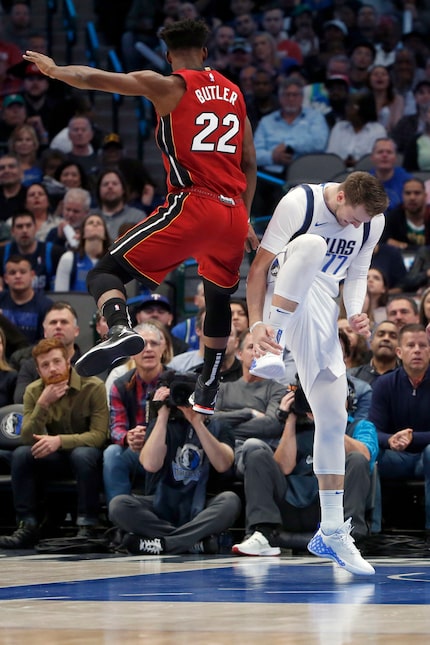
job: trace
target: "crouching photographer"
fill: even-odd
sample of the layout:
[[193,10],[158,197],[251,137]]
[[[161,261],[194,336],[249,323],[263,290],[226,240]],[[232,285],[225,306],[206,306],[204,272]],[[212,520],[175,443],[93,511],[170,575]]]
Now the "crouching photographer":
[[[291,386],[281,401],[277,413],[278,419],[285,425],[279,444],[274,453],[264,442],[244,446],[246,517],[246,536],[242,542],[233,546],[233,553],[252,556],[279,555],[282,545],[303,550],[317,527],[320,517],[320,509],[317,479],[313,471],[313,451],[315,436],[315,428],[310,406],[299,382]],[[353,533],[355,540],[365,540],[369,531],[367,512],[371,503],[371,476],[378,451],[377,435],[374,425],[365,419],[352,420],[361,399],[354,390],[354,384],[348,380],[349,390],[346,404],[351,421],[345,429],[345,446],[346,462],[344,507],[346,520],[352,517]]]
[[234,460],[234,437],[230,428],[192,410],[188,403],[188,396],[194,389],[196,375],[168,372],[160,377],[160,386],[155,390],[149,406],[149,420],[144,445],[140,454],[140,461],[146,472],[152,474],[153,480],[149,485],[152,496],[122,495],[113,498],[109,508],[111,521],[125,533],[121,547],[133,554],[143,554],[218,553],[218,536],[233,525],[240,513],[241,505],[239,497],[231,491],[224,491],[212,497],[208,495],[209,481],[232,468]]

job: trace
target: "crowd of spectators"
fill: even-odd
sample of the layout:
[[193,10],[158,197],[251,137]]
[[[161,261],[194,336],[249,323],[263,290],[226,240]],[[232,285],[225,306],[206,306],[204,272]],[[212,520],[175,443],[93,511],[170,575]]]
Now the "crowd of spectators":
[[[44,36],[31,31],[31,5],[15,1],[5,17],[0,15],[0,350],[1,406],[24,403],[24,439],[28,443],[45,428],[57,441],[39,441],[39,450],[20,447],[11,473],[19,527],[12,536],[0,538],[1,548],[33,546],[40,537],[36,500],[23,494],[23,480],[33,489],[39,471],[29,464],[52,452],[72,457],[51,458],[52,473],[66,465],[78,481],[79,499],[77,522],[81,536],[100,521],[98,503],[80,483],[86,468],[97,469],[91,484],[106,497],[106,518],[120,528],[129,552],[159,553],[189,550],[214,551],[211,532],[227,530],[239,515],[240,502],[232,487],[235,480],[245,480],[247,534],[252,555],[264,555],[259,534],[282,547],[282,531],[316,528],[315,477],[305,503],[300,498],[299,477],[312,477],[308,456],[313,438],[312,418],[293,401],[297,385],[264,381],[248,374],[252,354],[245,301],[232,299],[232,330],[221,374],[221,389],[214,420],[204,424],[193,414],[172,415],[163,409],[172,372],[198,372],[202,362],[201,331],[205,311],[201,292],[196,294],[196,315],[188,320],[175,319],[175,308],[164,294],[138,296],[130,305],[136,329],[147,341],[142,353],[111,372],[106,384],[107,401],[99,410],[89,399],[88,420],[75,419],[76,428],[62,427],[55,414],[65,414],[59,390],[49,378],[49,370],[67,369],[71,376],[70,398],[82,387],[99,392],[99,385],[79,381],[72,367],[80,354],[78,316],[68,302],[52,303],[52,292],[86,292],[85,276],[120,233],[149,215],[164,197],[142,162],[134,158],[117,132],[102,132],[90,107],[80,96],[43,76],[34,65],[22,62],[21,52],[29,47],[44,48]],[[340,0],[334,3],[180,0],[165,0],[158,6],[148,0],[131,0],[125,3],[94,2],[99,31],[107,43],[116,47],[126,70],[151,69],[168,73],[158,30],[176,19],[201,16],[211,28],[207,62],[237,83],[244,94],[254,135],[259,170],[286,182],[290,164],[307,153],[334,153],[344,161],[345,173],[352,172],[363,157],[369,157],[369,171],[381,180],[390,199],[385,229],[369,270],[366,308],[374,328],[369,344],[348,334],[348,321],[338,320],[347,335],[345,357],[351,379],[345,444],[349,463],[367,473],[359,514],[354,501],[350,515],[359,517],[359,539],[381,529],[381,493],[372,502],[376,520],[365,517],[375,459],[375,441],[364,451],[357,423],[368,418],[379,441],[379,478],[419,478],[429,483],[424,393],[429,377],[430,352],[424,329],[430,318],[430,185],[421,173],[430,171],[430,48],[425,37],[430,18],[424,2]],[[269,215],[285,188],[259,180],[251,215]],[[357,417],[357,398],[364,380],[373,388],[377,379],[376,398],[362,416]],[[274,512],[263,514],[261,482],[269,472],[275,483],[265,491]],[[393,411],[390,396],[398,403],[409,394],[417,409]],[[132,511],[149,523],[139,542],[131,536],[138,531],[136,518],[129,520]],[[210,532],[179,528],[199,516]],[[177,504],[177,517],[163,515],[162,500],[170,510]],[[136,483],[146,496],[138,502],[132,499]],[[409,454],[406,466],[397,464],[397,452]],[[412,12],[412,26],[404,30],[404,12]],[[167,470],[168,458],[177,477],[172,485]],[[425,529],[430,531],[430,513],[427,499]],[[215,494],[213,506],[204,502],[208,492]],[[103,337],[100,312],[95,325]],[[188,431],[188,444],[177,436]],[[226,509],[229,523],[219,521]],[[163,444],[163,460],[156,454]],[[303,507],[309,512],[303,524]]]

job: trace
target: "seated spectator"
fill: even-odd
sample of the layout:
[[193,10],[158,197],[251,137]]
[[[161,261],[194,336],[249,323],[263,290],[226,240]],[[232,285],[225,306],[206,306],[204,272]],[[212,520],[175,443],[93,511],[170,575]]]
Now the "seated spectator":
[[390,211],[402,202],[404,183],[413,177],[402,167],[397,165],[397,155],[395,142],[389,138],[379,138],[374,143],[372,149],[372,159],[373,167],[368,171],[373,175],[377,177],[382,183],[390,201],[389,206]]
[[430,433],[428,427],[428,404],[430,393],[430,349],[425,327],[419,324],[407,324],[399,331],[399,346],[396,353],[403,364],[392,372],[380,376],[373,386],[372,404],[369,413],[369,419],[377,428],[380,451],[378,459],[378,471],[382,483],[386,478],[399,480],[416,479],[425,481],[425,530],[430,531],[430,502],[428,494],[430,479],[430,464],[429,455]]
[[399,332],[406,324],[414,324],[419,322],[418,307],[416,300],[412,297],[402,294],[391,296],[387,304],[387,319],[394,322]]
[[49,231],[46,239],[60,246],[65,250],[67,249],[72,250],[77,249],[80,241],[80,229],[83,222],[90,212],[91,200],[91,196],[89,192],[81,188],[69,188],[65,194],[59,210],[62,220],[56,228],[53,228]]
[[[282,80],[279,87],[280,110],[268,115],[261,120],[255,132],[255,142],[258,166],[267,172],[280,176],[285,176],[285,171],[293,159],[304,154],[314,152],[322,152],[327,144],[328,128],[321,114],[309,108],[303,108],[303,84],[296,78]],[[285,151],[288,145],[292,148],[292,152]]]
[[[76,140],[75,144],[79,149],[79,146],[88,135],[86,127],[86,121],[90,121],[92,134],[87,150],[86,148],[86,154],[98,153],[105,133],[96,121],[96,114],[94,110],[94,105],[87,94],[80,93],[73,97],[73,104],[74,114],[68,124],[63,128],[50,140],[49,145],[50,149],[55,149],[60,151],[67,155],[73,152],[74,144],[70,135],[71,133],[71,121],[76,118],[85,120],[77,123],[73,122],[74,134],[79,136]],[[76,150],[78,155],[80,150]]]
[[427,203],[425,187],[423,181],[412,177],[404,182],[402,193],[402,201],[399,205],[389,212],[383,233],[381,237],[381,241],[396,247],[404,251],[415,251],[426,243],[426,239],[430,240],[430,207]]
[[218,476],[230,471],[234,460],[234,439],[230,428],[212,418],[208,421],[187,405],[169,406],[162,404],[169,397],[170,389],[162,385],[154,393],[153,402],[155,410],[146,432],[145,442],[139,458],[145,472],[154,474],[155,488],[153,496],[120,495],[113,499],[109,507],[110,518],[117,527],[126,532],[122,544],[129,553],[143,555],[177,554],[189,552],[218,553],[218,536],[233,526],[242,508],[239,498],[233,491],[224,491],[207,498],[208,491],[215,489]]
[[102,168],[119,170],[122,174],[125,180],[127,187],[127,205],[143,211],[148,215],[153,211],[155,207],[161,204],[164,200],[161,194],[157,191],[157,187],[149,172],[141,161],[129,156],[125,156],[123,142],[117,133],[110,133],[103,138],[101,149],[101,162]]
[[[272,79],[276,79],[282,72],[282,60],[275,40],[269,32],[257,32],[251,39],[252,54],[251,65],[253,65],[258,69],[262,69],[269,73]],[[303,58],[300,49],[296,43],[290,43],[295,52],[295,56],[297,64],[302,64]]]
[[17,373],[9,364],[6,357],[6,351],[7,345],[5,332],[1,326],[0,329],[0,408],[11,404],[15,401],[13,400],[17,377]]
[[420,299],[419,312],[419,322],[426,327],[430,322],[430,288],[426,288],[422,294]]
[[235,442],[235,467],[237,476],[243,477],[242,447],[247,438],[259,438],[273,448],[277,447],[281,434],[282,426],[276,414],[279,403],[285,391],[285,387],[271,379],[264,379],[251,375],[249,371],[253,358],[253,352],[252,337],[248,330],[240,335],[237,355],[242,364],[242,376],[234,382],[222,382],[216,404],[215,413],[216,418],[232,427],[234,432]]
[[324,22],[322,26],[320,42],[320,48],[318,56],[319,60],[326,65],[328,60],[332,55],[341,54],[346,54],[348,30],[345,24],[341,20],[335,19]]
[[260,30],[259,21],[257,15],[253,12],[254,6],[251,9],[247,8],[241,7],[232,24],[238,37],[244,39],[246,42],[251,43],[253,36],[257,34]]
[[19,211],[25,208],[26,190],[22,184],[22,169],[19,161],[14,155],[7,154],[0,156],[0,221],[6,221],[10,219],[14,213]]
[[[351,92],[360,92],[368,90],[368,73],[374,61],[376,52],[374,44],[371,40],[363,39],[358,39],[352,46],[349,53],[350,61],[349,79],[350,79]],[[367,5],[359,10],[358,15],[360,16],[362,11],[367,10],[368,6]],[[370,11],[374,12],[373,6]]]
[[139,461],[139,454],[144,444],[147,425],[147,408],[151,397],[159,383],[160,376],[164,369],[162,362],[164,347],[162,333],[150,322],[135,326],[135,329],[145,340],[145,347],[143,351],[132,357],[136,366],[112,383],[109,398],[111,444],[105,449],[103,457],[103,476],[107,506],[118,495],[131,494],[133,488],[145,489],[145,472]]
[[[152,319],[160,320],[168,329],[170,333],[170,329],[174,320],[172,305],[166,296],[158,293],[147,293],[146,295],[138,296],[133,299],[133,303],[129,300],[128,303],[131,304],[137,303],[132,310],[137,324],[145,322]],[[174,355],[187,351],[188,347],[184,341],[170,334],[174,353]]]
[[423,111],[423,117],[424,121],[422,133],[417,134],[415,137],[408,142],[405,148],[403,163],[405,169],[411,172],[418,171],[430,171],[430,104]]
[[[418,69],[417,62],[414,53],[406,47],[402,47],[396,51],[395,56],[394,63],[391,68],[391,72],[393,80],[394,88],[404,99],[404,115],[414,114],[416,109],[413,91],[419,81],[423,79],[424,73],[422,69]],[[407,171],[410,168],[406,167]]]
[[212,34],[208,46],[208,57],[206,61],[209,67],[213,68],[221,72],[226,68],[229,62],[229,50],[235,39],[235,33],[234,28],[230,25],[224,24],[220,24],[212,30]]
[[399,332],[394,322],[384,320],[375,326],[372,332],[372,336],[369,344],[372,354],[370,361],[357,366],[349,370],[348,374],[364,381],[373,386],[374,382],[383,374],[390,372],[398,367],[399,363],[397,355],[398,339]]
[[249,329],[248,307],[245,299],[232,296],[230,299],[230,306],[232,317],[232,326],[236,331],[239,336],[244,331]]
[[7,345],[4,346],[4,350],[6,359],[11,361],[11,366],[16,370],[16,365],[12,363],[12,357],[15,352],[19,352],[29,347],[30,344],[27,338],[18,327],[11,322],[7,317],[0,313],[0,328],[4,331],[7,341]]
[[42,184],[47,190],[50,202],[56,214],[59,212],[62,200],[66,191],[65,186],[56,180],[54,176],[57,169],[65,160],[65,155],[59,150],[47,148],[40,154],[40,166],[42,173]]
[[228,50],[228,59],[227,63],[221,71],[228,79],[240,86],[240,76],[243,69],[251,64],[252,54],[251,55],[252,49],[250,44],[245,38],[236,37],[233,41]]
[[[55,338],[61,340],[67,351],[67,355],[72,366],[73,366],[81,354],[80,349],[76,342],[79,332],[78,319],[77,314],[73,307],[67,302],[61,301],[57,301],[52,304],[45,314],[43,321],[43,334],[44,338],[49,339]],[[27,386],[39,378],[35,359],[31,354],[31,347],[24,352],[20,353],[21,359],[18,369],[17,381],[14,396],[14,403],[23,403],[24,395]]]
[[88,378],[80,377],[71,366],[66,349],[59,339],[44,339],[37,344],[32,352],[41,378],[26,388],[24,400],[24,416],[20,435],[25,443],[14,450],[11,469],[14,504],[19,525],[12,535],[0,537],[0,548],[11,549],[30,549],[39,541],[39,527],[43,517],[38,513],[42,500],[40,493],[42,483],[56,477],[73,476],[77,481],[78,502],[77,515],[78,536],[89,537],[94,534],[91,530],[98,524],[100,485],[100,468],[103,448],[107,440],[108,422],[108,409],[102,381],[94,377]]
[[289,30],[291,41],[297,43],[301,51],[306,69],[308,69],[313,61],[318,60],[320,48],[320,42],[311,9],[308,4],[301,4],[295,6],[292,17],[291,29]]
[[43,242],[36,239],[36,222],[33,214],[22,210],[12,216],[11,231],[11,241],[0,247],[0,278],[2,285],[6,262],[10,256],[18,255],[30,262],[34,275],[33,288],[37,291],[50,291],[53,287],[54,279],[59,261],[64,251],[60,246],[47,242]]
[[403,116],[392,130],[391,135],[393,139],[397,144],[397,148],[400,153],[404,154],[408,143],[414,139],[417,135],[422,133],[424,129],[424,125],[426,109],[430,101],[430,79],[423,79],[416,84],[413,90],[413,95],[415,102],[415,109],[414,113]]
[[424,245],[419,248],[416,253],[412,264],[401,284],[402,291],[413,293],[420,293],[422,289],[426,289],[430,284],[430,245]]
[[105,220],[111,240],[115,240],[118,236],[120,227],[125,224],[133,225],[145,218],[145,214],[140,210],[127,205],[128,197],[126,184],[124,178],[120,172],[115,170],[105,170],[100,173],[97,181],[96,190],[96,196],[98,203],[98,207],[93,211],[102,215]]
[[[253,556],[279,555],[282,542],[282,530],[293,532],[312,532],[316,530],[320,517],[318,498],[318,482],[313,473],[312,461],[314,437],[314,425],[309,406],[301,390],[286,392],[279,405],[278,414],[284,425],[280,442],[274,453],[262,442],[256,443],[246,442],[244,446],[246,517],[246,535],[242,542],[233,546],[232,553]],[[346,429],[345,440],[346,462],[345,466],[344,513],[345,520],[353,525],[352,533],[356,541],[366,537],[369,531],[366,514],[366,509],[371,490],[371,477],[378,451],[375,427],[366,420],[349,423]]]
[[38,162],[39,141],[34,128],[26,122],[22,125],[18,125],[12,132],[9,138],[8,143],[9,153],[15,155],[20,162],[23,173],[22,183],[25,188],[42,180],[43,176],[42,171]]
[[279,101],[276,94],[276,84],[271,74],[266,70],[258,68],[252,71],[251,80],[251,94],[246,98],[247,112],[253,130],[254,132],[262,117],[273,112],[279,108]]
[[332,75],[327,77],[325,84],[328,99],[327,110],[324,115],[327,123],[330,129],[331,130],[335,124],[345,119],[346,111],[346,106],[349,94],[349,78],[345,75]]
[[[197,316],[193,315],[178,323],[172,327],[172,335],[184,341],[188,346],[188,351],[199,349],[200,339],[196,332],[195,327]],[[199,281],[197,285],[196,292],[193,299],[193,303],[198,310],[205,306],[204,286],[203,281]]]
[[28,2],[17,0],[12,5],[8,12],[7,21],[4,31],[5,38],[8,42],[12,43],[18,47],[23,54],[29,47],[28,39],[31,33],[32,19],[32,15],[31,8]]
[[8,142],[11,135],[15,128],[24,124],[27,118],[25,102],[21,94],[9,94],[3,98],[0,119],[0,150],[2,155],[8,152]]
[[88,190],[89,186],[88,178],[85,172],[79,162],[73,162],[69,160],[65,160],[56,170],[54,174],[54,178],[63,185],[66,189],[77,188]]
[[324,114],[328,111],[329,100],[327,82],[331,76],[347,78],[348,87],[349,89],[349,78],[350,62],[348,57],[344,54],[335,54],[328,59],[324,72],[324,80],[310,83],[305,86],[304,91],[304,106],[311,107],[320,111]]
[[[310,108],[303,108],[303,82],[296,78],[287,78],[280,82],[278,95],[281,108],[262,118],[255,131],[254,136],[258,169],[283,179],[287,176],[289,164],[296,158],[306,153],[321,152],[325,150],[329,132],[327,124],[322,114]],[[261,182],[257,182],[257,189],[253,207],[258,214],[271,213],[283,191],[275,189],[272,184],[264,186]]]
[[388,288],[390,293],[393,293],[401,291],[401,285],[407,271],[403,257],[400,249],[384,243],[378,243],[375,247],[373,252],[371,264],[372,267],[377,268],[383,273],[387,281]]
[[68,132],[72,145],[71,151],[67,153],[68,160],[80,164],[85,172],[90,181],[95,182],[95,178],[100,170],[100,162],[97,154],[91,145],[94,134],[94,130],[91,122],[88,117],[80,116],[75,116],[70,119],[68,126]]
[[26,188],[25,209],[34,215],[36,226],[36,238],[41,241],[45,241],[50,230],[57,227],[62,220],[59,216],[52,214],[49,196],[46,189],[42,183],[33,183]]
[[386,306],[388,299],[388,286],[387,281],[382,271],[374,267],[370,267],[368,271],[367,284],[367,293],[363,309],[368,315],[371,327],[381,322],[386,319]]
[[369,72],[368,81],[369,88],[375,98],[376,109],[378,120],[385,128],[389,135],[403,115],[404,109],[404,98],[394,90],[393,83],[389,71],[385,65],[374,65]]
[[31,345],[43,337],[42,322],[46,312],[53,302],[40,291],[35,291],[32,285],[35,276],[30,261],[18,255],[11,255],[6,262],[3,279],[8,288],[0,293],[0,309],[3,314],[24,333]]
[[100,215],[94,214],[88,214],[80,225],[78,247],[74,250],[66,251],[62,256],[58,264],[55,280],[54,291],[78,291],[87,293],[86,277],[89,270],[95,266],[101,257],[106,254],[111,244],[105,221]]
[[374,144],[377,139],[386,137],[386,129],[377,121],[377,117],[374,98],[366,92],[356,92],[349,95],[346,107],[346,119],[335,124],[331,130],[326,152],[337,154],[344,160],[346,167],[353,168],[360,158],[371,153]]

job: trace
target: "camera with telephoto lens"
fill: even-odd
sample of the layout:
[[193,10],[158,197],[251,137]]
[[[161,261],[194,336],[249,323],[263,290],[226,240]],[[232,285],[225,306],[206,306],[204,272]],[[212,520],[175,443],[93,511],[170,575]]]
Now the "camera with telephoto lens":
[[168,370],[162,373],[159,380],[157,389],[164,386],[170,389],[169,395],[165,400],[161,401],[151,399],[149,402],[149,414],[150,418],[157,415],[159,409],[164,405],[171,409],[171,419],[181,414],[177,407],[190,406],[189,399],[190,395],[194,392],[195,387],[198,376],[195,372],[177,372],[173,370]]

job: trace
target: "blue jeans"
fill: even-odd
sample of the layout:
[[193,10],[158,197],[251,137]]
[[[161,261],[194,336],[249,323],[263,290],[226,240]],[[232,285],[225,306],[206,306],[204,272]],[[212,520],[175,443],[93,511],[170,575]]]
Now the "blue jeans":
[[130,494],[133,488],[139,485],[143,488],[145,480],[145,471],[139,461],[139,453],[132,451],[129,447],[125,448],[118,444],[112,444],[104,450],[103,457],[103,477],[106,499],[106,503],[108,507],[110,502],[115,496],[123,494]]
[[412,453],[404,451],[394,451],[390,449],[386,449],[381,452],[378,459],[378,469],[381,479],[411,479],[420,480],[424,479],[425,485],[425,528],[430,530],[430,445],[427,445],[421,453]]

